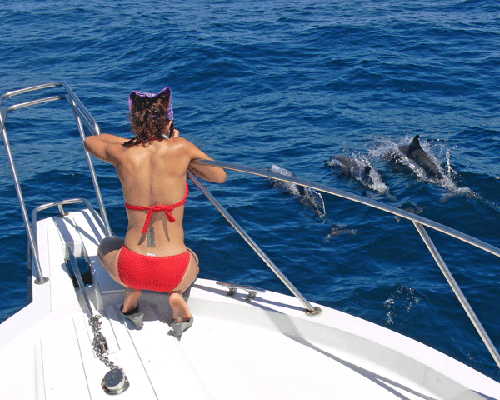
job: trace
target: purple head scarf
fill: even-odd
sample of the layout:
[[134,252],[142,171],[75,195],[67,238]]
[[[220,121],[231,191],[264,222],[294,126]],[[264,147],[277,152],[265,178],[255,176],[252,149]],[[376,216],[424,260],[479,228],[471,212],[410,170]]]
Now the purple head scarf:
[[141,92],[135,90],[130,93],[128,100],[128,107],[129,111],[132,111],[132,107],[134,102],[137,97],[146,97],[154,99],[158,97],[164,93],[168,92],[169,96],[169,101],[167,109],[167,117],[169,120],[173,120],[172,99],[172,92],[170,87],[166,87],[157,93]]

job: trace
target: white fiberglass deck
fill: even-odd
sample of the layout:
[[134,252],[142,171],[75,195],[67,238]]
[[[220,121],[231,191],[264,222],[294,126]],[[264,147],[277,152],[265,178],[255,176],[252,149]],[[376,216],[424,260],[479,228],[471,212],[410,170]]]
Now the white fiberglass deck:
[[194,316],[194,326],[185,332],[180,342],[169,334],[170,313],[166,296],[150,292],[144,295],[140,303],[145,316],[143,329],[139,331],[122,319],[118,312],[122,299],[122,289],[109,278],[97,261],[96,248],[103,236],[103,231],[88,212],[72,213],[66,217],[45,219],[38,224],[37,235],[43,273],[50,281],[43,285],[33,285],[33,302],[0,326],[0,399],[104,399],[109,397],[101,388],[101,381],[108,368],[94,356],[91,344],[92,333],[65,269],[63,241],[72,243],[77,252],[82,239],[92,263],[94,278],[93,288],[87,289],[96,307],[101,307],[97,296],[91,294],[96,287],[102,295],[103,333],[108,340],[111,360],[124,369],[130,383],[129,389],[117,397],[123,399],[318,399],[483,399],[500,398],[500,384],[436,351],[401,335],[354,317],[325,307],[319,316],[307,317],[297,299],[273,292],[259,293],[251,303],[245,302],[246,292],[228,298],[226,289],[209,280],[198,279],[191,291],[189,305]]

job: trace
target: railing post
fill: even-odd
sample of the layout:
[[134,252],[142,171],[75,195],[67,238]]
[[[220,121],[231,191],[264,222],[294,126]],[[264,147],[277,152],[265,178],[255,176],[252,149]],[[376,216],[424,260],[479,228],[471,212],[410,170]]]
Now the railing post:
[[7,134],[4,122],[5,115],[0,113],[0,124],[4,143],[7,153],[18,199],[21,207],[22,217],[26,227],[29,242],[31,247],[32,253],[31,255],[35,261],[36,273],[36,277],[35,284],[43,284],[47,282],[48,278],[43,276],[38,254],[36,243],[30,224],[25,203],[19,181],[14,162],[10,145],[7,136]]
[[[87,150],[84,147],[84,150],[88,166],[90,171],[93,184],[100,210],[102,219],[103,219],[107,237],[112,236],[112,231],[108,220],[107,215],[102,197],[99,186],[97,181],[97,177],[93,165],[91,158]],[[80,118],[75,110],[75,105],[72,103],[79,131],[82,141],[82,146],[85,139],[85,137],[82,122]]]
[[[8,140],[5,122],[8,112],[27,107],[59,100],[67,99],[73,108],[81,138],[85,140],[82,118],[89,129],[97,134],[101,134],[97,123],[72,90],[64,82],[52,82],[36,86],[29,87],[5,93],[0,97],[0,124],[1,132],[6,149],[14,181],[17,196],[21,207],[22,217],[27,230],[27,234],[31,252],[28,256],[29,267],[32,267],[31,263],[33,262],[36,270],[34,274],[36,278],[34,283],[42,284],[48,281],[48,278],[42,276],[42,271],[39,259],[34,231],[30,223],[19,180],[15,166],[10,145]],[[53,96],[16,104],[8,108],[4,111],[1,109],[2,101],[7,98],[43,89],[58,87],[62,86],[66,91],[66,96]],[[91,173],[93,183],[100,209],[105,231],[107,236],[111,236],[112,233],[98,184],[97,179],[90,156],[87,151],[85,151],[89,168]]]
[[412,221],[427,247],[452,289],[468,316],[493,358],[499,368],[500,368],[500,356],[473,310],[451,273],[425,229],[422,225],[414,221]]
[[292,293],[304,306],[306,309],[306,314],[311,316],[320,314],[322,310],[318,307],[313,307],[269,258],[243,229],[215,198],[213,196],[210,192],[199,180],[193,173],[188,172],[188,175],[195,184],[205,195],[242,237],[257,254],[269,267]]

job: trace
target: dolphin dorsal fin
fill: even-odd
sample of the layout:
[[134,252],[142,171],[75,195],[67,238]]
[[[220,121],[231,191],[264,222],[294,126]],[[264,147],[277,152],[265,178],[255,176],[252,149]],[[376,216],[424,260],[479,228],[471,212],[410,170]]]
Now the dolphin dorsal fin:
[[408,149],[408,153],[410,153],[416,150],[422,149],[422,148],[419,142],[419,135],[416,135],[412,140],[411,144],[410,144]]

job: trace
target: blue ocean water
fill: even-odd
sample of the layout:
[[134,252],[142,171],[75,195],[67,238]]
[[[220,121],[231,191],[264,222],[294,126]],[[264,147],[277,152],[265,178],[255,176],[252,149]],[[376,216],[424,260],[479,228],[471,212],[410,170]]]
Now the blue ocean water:
[[[28,1],[4,1],[0,6],[1,27],[0,92],[51,81],[66,81],[100,124],[102,131],[128,136],[127,97],[131,90],[157,91],[167,85],[172,87],[176,128],[215,159],[260,168],[276,164],[304,178],[368,197],[416,213],[500,247],[500,3],[496,0],[446,0],[401,2],[392,0],[314,1],[189,1],[175,3],[158,1]],[[218,199],[308,299],[356,315],[423,342],[500,381],[500,373],[411,223],[328,195],[323,196],[327,215],[323,219],[295,199],[272,187],[267,180],[231,172],[226,185],[208,185]],[[51,105],[9,115],[9,132],[29,210],[45,202],[72,197],[92,198],[92,187],[71,112]],[[203,277],[245,283],[285,292],[283,285],[252,252],[200,192],[192,191],[185,215],[186,240],[200,255]],[[431,236],[495,345],[500,346],[500,295],[498,289],[499,259],[432,231]],[[26,305],[29,297],[26,274],[26,236],[4,150],[0,150],[0,189],[3,203],[0,213],[2,257],[0,263],[0,321]],[[397,168],[385,159],[388,149],[406,143],[419,134],[426,149],[441,162],[447,177],[438,183],[419,171]],[[367,160],[377,170],[390,191],[381,193],[336,173],[323,162],[336,154]],[[96,167],[114,234],[125,235],[126,219],[119,183],[112,167],[96,161]]]

